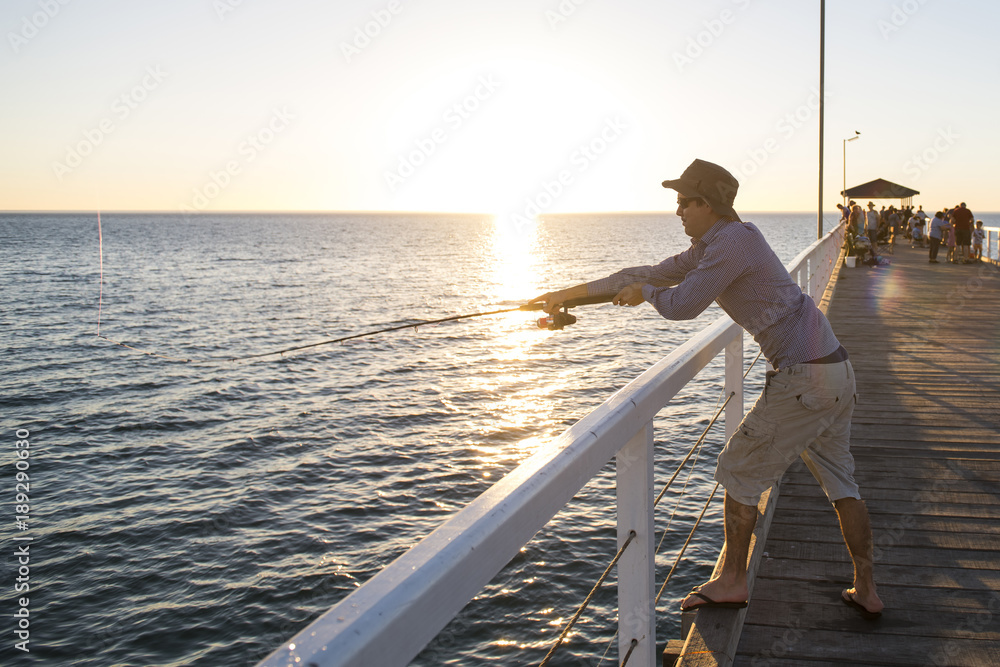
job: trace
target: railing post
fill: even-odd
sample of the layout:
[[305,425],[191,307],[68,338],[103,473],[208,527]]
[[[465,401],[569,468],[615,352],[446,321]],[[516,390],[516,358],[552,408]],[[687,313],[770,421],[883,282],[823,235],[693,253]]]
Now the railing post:
[[636,535],[618,562],[619,644],[619,662],[629,652],[633,638],[638,642],[629,659],[629,666],[652,667],[656,666],[655,612],[653,604],[654,584],[653,457],[653,425],[651,420],[635,434],[616,456],[616,475],[618,516],[617,535],[619,548],[634,530]]
[[809,259],[809,268],[806,274],[806,283],[808,291],[807,294],[812,297],[814,302],[816,299],[816,281],[818,270],[819,260],[817,256],[819,253],[814,252]]
[[731,393],[735,394],[726,406],[724,419],[725,425],[725,436],[727,441],[735,432],[744,416],[743,357],[743,335],[741,329],[740,333],[725,347],[725,396],[728,397]]

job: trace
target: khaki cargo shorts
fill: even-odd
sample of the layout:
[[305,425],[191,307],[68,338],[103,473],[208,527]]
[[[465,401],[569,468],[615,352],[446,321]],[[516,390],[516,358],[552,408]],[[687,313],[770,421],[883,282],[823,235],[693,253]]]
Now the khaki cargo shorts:
[[768,371],[764,391],[719,455],[715,478],[737,502],[756,506],[762,493],[776,482],[796,457],[801,457],[831,502],[848,497],[860,499],[859,489],[854,479],[854,459],[850,452],[850,435],[851,419],[856,400],[855,377],[850,360],[831,364],[799,364],[777,371]]

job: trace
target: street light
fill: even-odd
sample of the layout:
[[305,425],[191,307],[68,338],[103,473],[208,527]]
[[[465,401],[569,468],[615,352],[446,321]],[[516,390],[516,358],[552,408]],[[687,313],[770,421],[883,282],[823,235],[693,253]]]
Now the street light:
[[855,136],[843,140],[843,204],[845,207],[847,203],[846,188],[846,142],[853,141],[860,137],[860,132],[855,130]]

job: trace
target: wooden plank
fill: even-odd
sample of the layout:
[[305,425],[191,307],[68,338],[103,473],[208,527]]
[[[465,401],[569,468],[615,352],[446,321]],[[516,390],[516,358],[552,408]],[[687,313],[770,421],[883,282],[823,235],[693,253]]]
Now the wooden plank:
[[[926,614],[940,611],[968,613],[990,611],[1000,603],[997,592],[949,587],[924,587],[920,588],[904,585],[883,584],[878,588],[886,603],[886,616],[890,615],[895,619],[905,618],[907,612],[917,610]],[[746,622],[764,625],[780,624],[783,615],[780,610],[769,607],[768,613],[760,614],[761,608],[757,603],[768,601],[781,604],[796,603],[823,604],[838,603],[834,605],[840,612],[839,595],[849,583],[825,580],[794,581],[788,580],[781,585],[764,587],[753,597],[753,604]],[[835,627],[837,623],[829,622],[826,627]],[[844,605],[842,610],[849,611]]]
[[[870,516],[871,524],[877,540],[883,532],[895,533],[901,530],[919,530],[931,532],[948,532],[972,535],[1000,536],[1000,525],[996,521],[955,517],[937,517],[914,514],[904,520],[892,515],[876,514]],[[780,515],[775,517],[773,526],[825,526],[839,530],[839,524],[833,513],[828,510],[793,510],[781,507]],[[995,540],[992,545],[996,547],[1000,540]]]
[[739,648],[739,654],[753,663],[756,658],[758,665],[780,651],[783,656],[793,651],[798,665],[808,665],[807,660],[840,660],[853,666],[884,665],[947,665],[951,667],[980,667],[1000,664],[1000,643],[986,640],[911,636],[893,638],[864,626],[855,626],[850,632],[819,629],[802,630],[798,633],[791,633],[786,630],[776,636],[757,632],[746,632]]
[[[897,476],[903,470],[896,470],[897,475],[888,478],[884,471],[874,471],[866,467],[855,471],[855,479],[861,486],[870,485],[885,489],[914,490],[928,489],[962,491],[971,488],[993,489],[993,493],[1000,492],[1000,472],[994,473],[988,477],[982,474],[943,468],[932,469],[928,466],[912,466],[905,471],[905,476]],[[785,475],[783,484],[807,487],[819,485],[809,471],[789,471]]]
[[[971,570],[944,564],[916,568],[888,563],[878,564],[875,577],[879,587],[890,585],[909,587],[920,590],[927,588],[957,588],[965,590],[980,590],[989,591],[1000,590],[1000,572],[993,570]],[[843,586],[849,586],[853,576],[853,569],[848,559],[828,563],[769,557],[764,558],[758,572],[758,579],[772,579],[771,583],[766,585],[761,583],[759,591],[763,591],[787,581],[833,581]]]
[[[895,565],[907,565],[917,567],[923,567],[949,564],[955,567],[964,567],[970,569],[996,569],[996,550],[928,548],[893,545],[874,554],[876,564],[891,563]],[[849,557],[844,543],[811,543],[773,537],[768,539],[766,548],[770,558],[795,558],[801,560],[824,561],[847,561]]]
[[[866,502],[870,514],[880,513],[894,515],[909,515],[918,510],[932,516],[949,516],[1000,520],[1000,507],[992,506],[981,506],[950,503],[938,503],[932,504],[922,503],[917,500],[910,502],[882,500],[874,502]],[[804,509],[820,509],[825,507],[832,513],[833,509],[825,497],[806,497],[798,496],[785,498],[781,508]]]
[[[880,549],[902,547],[919,547],[991,551],[995,550],[998,542],[996,534],[957,532],[950,530],[931,531],[916,529],[906,525],[883,530],[874,531],[874,546]],[[829,525],[791,523],[775,520],[772,524],[769,534],[769,539],[790,540],[804,540],[814,543],[843,544],[842,532],[837,524]]]
[[[952,488],[945,488],[943,483],[934,482],[930,488],[925,484],[912,485],[921,488],[889,488],[873,485],[867,489],[865,496],[866,503],[886,500],[925,503],[940,502],[973,505],[1000,505],[1000,497],[988,491],[960,490],[953,483]],[[805,484],[796,484],[785,480],[782,485],[783,495],[790,497],[824,497],[815,492],[820,489],[817,483]],[[995,492],[1000,489],[990,489]]]
[[900,470],[915,466],[941,465],[970,470],[997,470],[997,453],[974,454],[960,454],[956,456],[948,456],[940,452],[916,452],[902,448],[881,447],[877,443],[872,445],[859,445],[856,440],[852,440],[851,451],[858,465],[864,464],[878,470],[892,471],[886,466],[892,466],[897,460]]
[[[1000,641],[1000,625],[989,608],[988,601],[980,601],[978,608],[968,604],[965,608],[924,606],[920,608],[905,604],[900,604],[884,611],[884,617],[877,624],[877,632],[889,641],[914,634],[923,638],[968,638],[970,633],[967,623],[971,616],[982,616],[976,623],[975,639]],[[861,618],[856,611],[840,602],[841,587],[827,587],[821,591],[817,591],[807,599],[802,596],[785,596],[776,600],[755,598],[746,624],[776,628],[789,627],[787,620],[791,616],[793,627],[814,629],[831,628],[855,628],[859,630],[871,630],[872,623]]]

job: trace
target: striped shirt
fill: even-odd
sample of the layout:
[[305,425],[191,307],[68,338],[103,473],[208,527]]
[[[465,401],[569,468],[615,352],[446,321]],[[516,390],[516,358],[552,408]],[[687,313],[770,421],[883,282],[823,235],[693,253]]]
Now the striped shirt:
[[774,368],[780,368],[821,358],[835,352],[840,346],[829,322],[809,296],[805,295],[791,277],[760,232],[752,223],[743,223],[723,218],[714,224],[702,238],[693,240],[690,248],[655,265],[627,268],[603,279],[587,283],[588,295],[613,295],[632,283],[643,283],[643,297],[665,318],[675,320],[693,319],[699,315],[714,301],[737,323],[750,333]]

